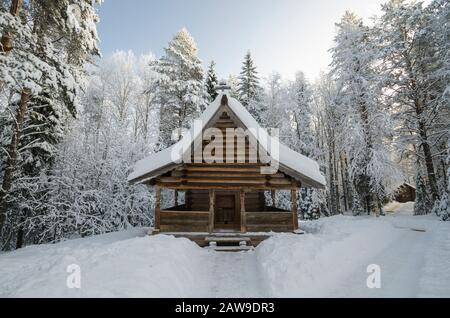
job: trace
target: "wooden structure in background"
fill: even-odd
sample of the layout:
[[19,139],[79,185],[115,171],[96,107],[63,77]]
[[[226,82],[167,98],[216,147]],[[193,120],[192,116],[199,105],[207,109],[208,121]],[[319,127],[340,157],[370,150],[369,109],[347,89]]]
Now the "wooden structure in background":
[[416,188],[413,186],[407,183],[403,183],[403,184],[399,186],[395,192],[394,196],[394,200],[401,203],[411,202],[415,201],[416,197]]

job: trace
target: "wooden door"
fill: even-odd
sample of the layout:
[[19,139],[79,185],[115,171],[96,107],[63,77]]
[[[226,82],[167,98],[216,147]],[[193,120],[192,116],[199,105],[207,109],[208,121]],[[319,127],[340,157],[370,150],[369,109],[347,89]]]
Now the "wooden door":
[[240,214],[238,204],[239,201],[236,193],[222,193],[216,194],[215,209],[215,224],[214,226],[216,230],[240,230]]

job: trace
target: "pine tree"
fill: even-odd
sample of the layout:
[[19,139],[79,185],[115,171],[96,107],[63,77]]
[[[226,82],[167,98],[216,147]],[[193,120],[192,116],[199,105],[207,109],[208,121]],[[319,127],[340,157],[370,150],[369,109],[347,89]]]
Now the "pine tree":
[[206,88],[209,98],[209,102],[210,102],[214,101],[217,97],[218,95],[216,87],[217,87],[218,83],[217,75],[215,69],[215,65],[216,65],[214,61],[211,61],[208,70],[206,77]]
[[229,93],[231,97],[236,99],[239,100],[239,90],[238,92],[239,86],[239,81],[237,77],[235,75],[231,74],[230,74],[228,78],[227,84],[230,86],[230,93]]
[[238,86],[239,99],[241,102],[260,124],[263,120],[262,115],[266,110],[264,106],[261,102],[262,96],[262,88],[261,88],[256,67],[249,51],[246,55],[244,59],[242,69],[238,78],[239,81]]
[[[187,30],[183,28],[174,37],[165,50],[165,54],[153,64],[153,69],[158,73],[160,77],[157,83],[157,99],[160,105],[160,132],[159,141],[162,149],[176,142],[180,137],[180,130],[188,128],[201,110],[206,104],[206,95],[202,65],[197,55],[198,51],[195,41]],[[177,136],[173,135],[176,131]]]

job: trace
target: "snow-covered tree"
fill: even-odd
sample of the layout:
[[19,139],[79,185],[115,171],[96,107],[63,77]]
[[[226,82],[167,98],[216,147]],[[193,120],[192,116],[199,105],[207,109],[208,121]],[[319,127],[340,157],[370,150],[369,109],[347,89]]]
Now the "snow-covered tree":
[[414,208],[414,214],[417,215],[424,215],[430,213],[431,206],[430,194],[429,196],[428,190],[425,184],[423,177],[418,172],[416,179],[416,198]]
[[[386,81],[389,94],[388,103],[393,106],[393,111],[398,122],[396,135],[400,144],[404,144],[403,148],[412,150],[421,166],[425,167],[426,186],[433,202],[439,198],[439,194],[436,165],[439,159],[445,161],[441,154],[445,153],[445,147],[448,137],[449,113],[448,84],[449,78],[448,49],[448,1],[434,1],[430,7],[424,7],[422,2],[408,2],[400,0],[392,0],[382,6],[383,14],[377,26],[377,35],[376,42],[380,43],[380,54],[379,58],[382,74],[387,77]],[[446,18],[443,14],[447,10]]]
[[216,88],[218,84],[218,80],[215,68],[215,64],[216,65],[214,61],[211,61],[210,65],[209,65],[206,77],[206,89],[209,97],[209,101],[211,102],[215,100],[218,95],[217,90]]
[[287,101],[287,96],[288,92],[285,84],[283,81],[280,73],[275,72],[270,75],[266,81],[265,89],[258,104],[260,105],[259,109],[262,112],[258,114],[259,121],[264,127],[280,129],[286,119]]
[[[288,125],[283,125],[282,134],[285,143],[290,145],[291,148],[317,161],[319,152],[313,130],[312,115],[312,99],[313,91],[302,72],[297,72],[294,80],[288,86],[287,104],[285,109],[286,117],[285,122],[291,123]],[[325,205],[323,197],[319,190],[310,188],[304,188],[300,190],[299,197],[300,203],[299,206],[301,218],[316,219]]]
[[238,78],[239,81],[238,86],[239,99],[241,102],[254,117],[257,121],[261,123],[263,119],[259,116],[266,111],[265,110],[264,103],[261,102],[262,94],[262,88],[261,88],[257,70],[251,55],[250,50],[245,56],[240,74]]
[[155,57],[152,53],[141,55],[137,63],[137,70],[136,70],[139,83],[138,88],[138,99],[133,110],[133,123],[134,121],[133,130],[136,139],[139,135],[147,142],[154,142],[157,140],[159,132],[157,125],[153,119],[158,117],[157,115],[158,109],[156,87],[157,89],[158,75],[152,68],[151,64],[155,61]]
[[162,148],[172,144],[176,141],[171,139],[174,132],[181,129],[189,127],[201,110],[206,104],[206,95],[202,65],[198,55],[198,51],[195,41],[187,30],[183,28],[174,37],[165,50],[165,54],[158,60],[153,63],[153,68],[159,75],[157,86],[157,100],[160,105],[160,132],[159,141]]
[[348,11],[337,25],[338,33],[335,39],[336,45],[332,50],[333,54],[333,73],[343,90],[342,106],[345,110],[346,115],[345,124],[345,129],[348,135],[344,146],[349,157],[349,174],[364,205],[366,212],[370,213],[377,210],[381,202],[386,195],[385,182],[388,178],[396,175],[397,171],[388,154],[386,142],[390,138],[392,125],[389,114],[385,111],[381,100],[382,92],[376,69],[377,55],[371,30],[363,24],[361,19]]
[[230,74],[228,78],[227,83],[228,84],[230,88],[230,92],[229,93],[231,97],[239,100],[239,80],[235,75],[231,74]]
[[113,119],[121,126],[125,127],[129,125],[128,120],[129,120],[132,109],[137,103],[138,95],[142,94],[142,91],[139,91],[139,79],[136,71],[137,63],[136,58],[133,52],[116,51],[111,57],[103,61],[106,65],[101,69],[103,81],[110,105],[112,107]]
[[350,209],[352,200],[351,189],[351,184],[348,172],[347,156],[345,150],[342,146],[346,136],[343,129],[345,120],[345,111],[342,106],[342,89],[329,74],[322,74],[315,86],[313,97],[314,115],[313,119],[318,147],[320,150],[317,158],[321,163],[327,177],[327,204],[330,214],[334,215]]
[[[110,68],[116,69],[109,62],[116,59],[112,58],[99,65],[100,69],[91,70],[90,80],[83,99],[78,119],[71,121],[70,129],[59,145],[52,166],[33,177],[19,179],[20,187],[29,189],[26,196],[20,194],[19,208],[28,210],[28,215],[20,224],[25,234],[23,238],[25,244],[32,243],[54,242],[66,238],[92,235],[127,229],[134,226],[150,226],[152,221],[152,208],[154,204],[154,195],[144,186],[133,186],[127,183],[127,177],[136,161],[141,159],[152,150],[152,144],[147,142],[142,134],[136,139],[133,131],[117,120],[117,107],[113,104],[120,101],[108,89],[111,80],[103,75],[109,73]],[[123,73],[124,77],[130,76]],[[132,116],[129,112],[128,117]]]
[[[439,216],[442,220],[446,221],[450,221],[450,170],[450,166],[447,170],[447,175],[446,175],[448,187],[447,189],[443,190],[439,200],[435,202],[432,212]],[[450,164],[450,141],[449,139],[448,145],[447,164]]]
[[34,175],[51,163],[57,142],[61,139],[65,121],[70,115],[75,116],[79,100],[80,88],[83,84],[83,64],[92,56],[98,54],[96,27],[97,18],[95,5],[101,1],[68,0],[31,2],[25,4],[20,0],[12,0],[9,13],[5,10],[0,11],[0,34],[2,46],[0,56],[1,90],[11,97],[5,107],[7,110],[2,135],[11,141],[2,144],[4,148],[2,154],[7,154],[2,160],[2,187],[0,193],[0,233],[6,216],[10,222],[15,222],[19,214],[22,219],[24,212],[7,214],[16,208],[17,191],[22,192],[16,179]]

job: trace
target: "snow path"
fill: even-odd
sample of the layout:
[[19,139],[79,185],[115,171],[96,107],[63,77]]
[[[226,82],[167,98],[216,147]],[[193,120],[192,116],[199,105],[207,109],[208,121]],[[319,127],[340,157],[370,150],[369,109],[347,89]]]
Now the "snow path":
[[247,298],[252,297],[259,298],[264,297],[264,295],[260,284],[261,280],[259,273],[255,252],[224,253],[226,252],[212,252],[208,257],[213,257],[211,274],[212,272],[210,293],[206,295],[215,298],[232,298],[230,297]]
[[[416,232],[406,229],[397,229],[402,232],[396,240],[395,245],[391,245],[376,255],[367,259],[365,263],[358,266],[355,271],[358,275],[353,275],[344,280],[344,284],[339,289],[334,291],[333,296],[342,297],[417,297],[418,283],[417,278],[421,276],[421,268],[423,267],[425,255],[423,253],[426,247],[428,239],[424,233]],[[382,289],[369,289],[366,285],[366,280],[368,276],[366,272],[368,264],[375,264],[380,266],[381,270],[381,277]]]

